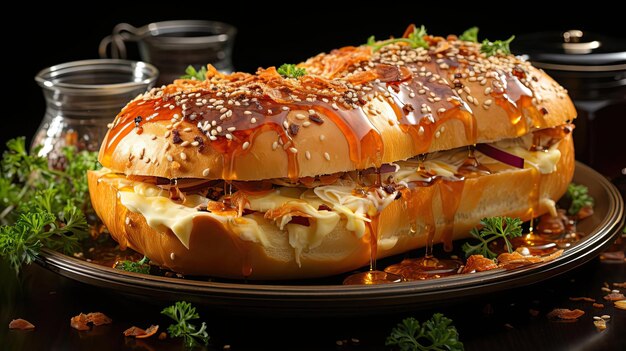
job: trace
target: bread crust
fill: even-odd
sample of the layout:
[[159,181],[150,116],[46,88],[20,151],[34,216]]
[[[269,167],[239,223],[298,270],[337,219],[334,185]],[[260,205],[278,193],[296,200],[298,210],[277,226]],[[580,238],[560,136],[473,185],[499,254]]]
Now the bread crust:
[[241,73],[222,75],[210,67],[206,81],[181,80],[137,98],[123,109],[112,124],[101,150],[99,159],[104,166],[122,173],[170,178],[193,178],[239,180],[257,180],[277,178],[294,178],[362,169],[409,158],[419,154],[520,136],[534,130],[563,124],[575,117],[575,109],[565,90],[543,72],[511,55],[486,56],[480,52],[480,45],[450,38],[426,37],[431,47],[414,49],[400,45],[389,45],[375,52],[368,46],[343,48],[310,59],[298,66],[307,70],[307,75],[296,79],[283,77],[273,68],[261,70],[254,75]]
[[[94,209],[121,247],[129,247],[149,257],[153,262],[177,272],[193,275],[205,275],[228,278],[271,279],[290,279],[329,276],[360,268],[368,263],[370,249],[369,234],[360,238],[347,230],[344,218],[330,235],[325,237],[320,245],[302,254],[298,265],[286,233],[260,215],[253,218],[262,226],[268,239],[265,244],[241,239],[224,222],[205,216],[195,217],[188,249],[170,230],[156,230],[150,227],[142,215],[130,211],[119,202],[118,189],[110,182],[100,181],[98,172],[90,172],[88,176],[90,192]],[[517,169],[471,178],[453,183],[439,182],[429,187],[420,187],[403,191],[402,198],[393,202],[380,213],[379,224],[378,259],[425,246],[429,228],[434,229],[434,243],[449,242],[469,236],[468,231],[484,217],[497,216],[520,217],[523,221],[545,213],[549,210],[548,198],[555,201],[565,193],[574,171],[574,153],[571,132],[558,145],[561,156],[556,166],[556,172],[542,174],[533,168]],[[458,208],[450,210],[451,203],[458,200]]]

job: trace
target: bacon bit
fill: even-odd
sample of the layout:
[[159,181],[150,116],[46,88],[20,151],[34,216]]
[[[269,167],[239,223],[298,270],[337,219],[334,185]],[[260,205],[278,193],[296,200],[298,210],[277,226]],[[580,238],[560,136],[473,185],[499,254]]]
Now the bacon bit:
[[616,301],[626,299],[626,295],[625,297],[622,293],[611,293],[603,297],[605,300],[610,301]]
[[403,66],[399,66],[384,64],[379,64],[375,66],[375,70],[381,82],[400,82],[408,79],[412,76],[411,71],[407,68]]
[[500,254],[497,258],[498,263],[498,267],[508,269],[512,269],[524,266],[541,262],[548,262],[553,260],[561,256],[564,250],[559,250],[547,256],[524,256],[516,251],[512,253],[504,253]]
[[619,300],[621,301],[616,301],[614,302],[614,306],[619,309],[626,310],[626,300]]
[[123,332],[124,336],[129,337],[134,337],[138,339],[142,339],[150,337],[156,334],[160,326],[156,325],[152,325],[147,329],[145,330],[138,327],[133,326]]
[[616,287],[622,288],[626,288],[626,282],[622,282],[624,283],[613,283],[613,286]]
[[71,327],[80,331],[85,331],[90,329],[88,325],[87,324],[87,319],[85,314],[81,313],[77,316],[75,316],[71,318],[71,324],[70,322]]
[[309,218],[305,217],[297,216],[293,216],[289,224],[296,224],[308,227],[310,226],[310,223]]
[[296,136],[298,134],[300,127],[299,125],[295,124],[290,124],[289,127],[289,132],[292,136]]
[[9,329],[30,330],[35,329],[34,325],[28,321],[23,319],[13,319],[9,324]]
[[88,325],[90,323],[96,326],[99,326],[104,324],[108,324],[113,323],[111,319],[102,313],[98,312],[91,313],[85,314],[81,313],[77,316],[72,317],[70,322],[71,327],[82,331],[90,329]]
[[183,140],[182,139],[180,136],[180,132],[177,130],[173,130],[172,133],[172,141],[175,145],[176,144],[182,143]]
[[585,314],[585,312],[579,309],[572,310],[568,309],[555,309],[548,313],[547,316],[548,318],[553,319],[571,320],[575,320],[579,318]]
[[96,313],[90,313],[86,315],[87,319],[88,322],[92,323],[96,326],[99,326],[105,324],[109,324],[113,321],[112,320],[104,314],[99,312],[94,312]]
[[461,272],[462,274],[487,271],[498,268],[498,267],[492,259],[487,258],[482,255],[473,255],[468,258],[465,266]]
[[593,303],[592,307],[593,306],[595,308],[604,308],[604,304],[598,303]]
[[581,208],[577,214],[577,219],[580,220],[581,220],[590,216],[593,215],[594,212],[592,207],[588,206],[585,206]]
[[587,297],[570,297],[569,300],[572,301],[579,301],[594,302],[595,304],[595,299]]
[[324,204],[323,204],[318,207],[318,211],[324,210],[328,211],[332,211],[332,209],[328,206]]

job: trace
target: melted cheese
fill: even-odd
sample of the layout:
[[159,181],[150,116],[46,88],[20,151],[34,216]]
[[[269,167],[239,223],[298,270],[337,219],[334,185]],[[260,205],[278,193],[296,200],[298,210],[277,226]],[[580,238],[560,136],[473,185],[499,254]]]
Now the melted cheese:
[[[363,196],[356,195],[354,182],[348,179],[339,179],[335,184],[320,186],[310,189],[291,187],[280,187],[266,194],[248,196],[247,208],[262,213],[285,206],[289,209],[273,220],[278,229],[288,231],[289,243],[294,249],[297,263],[300,264],[302,254],[321,245],[325,237],[334,230],[343,217],[346,221],[346,228],[360,238],[366,233],[366,223],[371,221],[367,218],[382,212],[395,198],[398,192],[389,194],[381,189],[366,192]],[[269,240],[261,227],[254,218],[261,219],[252,215],[240,217],[221,215],[198,211],[195,207],[199,205],[206,205],[209,200],[199,195],[187,195],[184,204],[179,204],[169,199],[168,192],[149,184],[131,181],[112,173],[106,169],[101,169],[99,181],[111,182],[119,189],[118,196],[122,204],[131,211],[140,214],[145,218],[148,225],[158,231],[171,230],[186,248],[188,248],[193,227],[193,219],[199,216],[208,216],[218,221],[243,240],[257,242],[265,246],[269,246]],[[533,167],[543,174],[554,172],[558,161],[561,155],[556,145],[545,151],[534,152],[528,151],[527,140],[522,138],[498,142],[493,145],[507,152],[524,158],[527,166]],[[447,177],[454,177],[456,170],[463,162],[467,154],[464,148],[431,154],[422,164],[428,173]],[[426,180],[415,171],[418,165],[416,160],[399,161],[396,172],[392,174],[396,183],[405,185],[409,182]],[[309,218],[309,226],[290,223],[296,212]],[[397,242],[397,236],[378,241],[382,248],[392,248]],[[481,163],[490,164],[498,162],[477,152],[477,157]],[[319,210],[322,204],[330,207],[333,211]],[[553,203],[544,203],[553,213],[554,209]]]

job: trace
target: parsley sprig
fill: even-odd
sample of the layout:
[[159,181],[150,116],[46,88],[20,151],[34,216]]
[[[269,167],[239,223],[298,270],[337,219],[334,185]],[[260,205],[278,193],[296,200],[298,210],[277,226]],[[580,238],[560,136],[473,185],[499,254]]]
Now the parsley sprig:
[[459,351],[464,350],[464,346],[459,340],[459,336],[457,330],[452,324],[452,320],[439,313],[435,313],[432,318],[422,324],[414,318],[410,317],[405,319],[394,328],[392,330],[386,341],[386,346],[396,346],[402,351]]
[[408,43],[411,48],[416,48],[420,47],[424,48],[428,48],[429,46],[428,42],[424,39],[427,34],[426,29],[422,24],[422,26],[414,28],[413,32],[409,34],[407,38],[393,38],[382,41],[376,41],[375,36],[370,36],[367,41],[366,45],[372,47],[374,52],[378,51],[383,47],[391,44],[401,42]]
[[489,243],[498,239],[503,239],[509,254],[514,250],[509,240],[510,238],[519,237],[522,235],[522,222],[520,218],[500,217],[492,217],[490,218],[483,218],[480,223],[483,227],[479,230],[475,227],[469,232],[473,237],[479,240],[479,244],[473,245],[466,242],[462,248],[465,253],[466,257],[476,254],[481,254],[485,257],[490,258],[494,258],[498,255],[489,249]]
[[194,325],[190,323],[191,320],[200,319],[199,315],[196,311],[196,308],[189,303],[184,301],[179,301],[173,305],[165,308],[161,313],[175,320],[177,324],[172,324],[168,327],[168,331],[171,337],[182,337],[184,341],[184,345],[189,348],[201,345],[207,345],[209,338],[208,334],[206,331],[206,323],[203,321],[199,329]]
[[306,75],[306,71],[304,68],[300,68],[298,67],[294,64],[282,64],[277,70],[278,73],[282,76],[286,78],[298,78],[302,76]]
[[66,161],[66,169],[62,171],[49,168],[47,159],[36,155],[40,148],[35,148],[30,154],[26,151],[25,138],[21,137],[7,141],[7,149],[3,154],[0,165],[4,176],[0,180],[0,245],[0,257],[8,261],[13,269],[18,273],[22,264],[32,263],[41,248],[45,247],[71,254],[78,250],[78,242],[87,236],[87,224],[84,213],[93,212],[88,196],[88,189],[86,171],[97,168],[97,155],[92,152],[76,152],[74,148],[65,148],[62,153]]
[[150,273],[150,266],[149,264],[150,260],[146,255],[140,260],[136,262],[129,260],[125,260],[118,263],[115,267],[116,269],[123,270],[129,272],[148,274]]
[[513,34],[510,38],[504,41],[498,40],[492,42],[487,39],[483,40],[480,51],[486,55],[487,57],[497,55],[506,55],[511,54],[510,43],[514,40],[515,36]]
[[182,79],[186,79],[202,81],[206,80],[207,68],[204,66],[197,70],[191,65],[189,65],[185,70],[185,74],[180,77]]
[[477,43],[478,41],[478,34],[479,28],[475,26],[470,28],[465,31],[459,36],[459,40],[472,42]]
[[593,207],[594,203],[594,199],[588,194],[588,189],[586,186],[573,183],[570,183],[567,190],[567,197],[572,201],[568,209],[568,213],[571,215],[575,215],[584,207]]

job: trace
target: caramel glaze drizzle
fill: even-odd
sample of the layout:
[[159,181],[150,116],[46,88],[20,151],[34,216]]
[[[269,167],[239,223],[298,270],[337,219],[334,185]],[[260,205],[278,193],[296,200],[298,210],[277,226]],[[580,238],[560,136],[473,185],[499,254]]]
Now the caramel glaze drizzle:
[[[282,148],[288,157],[288,177],[296,181],[300,176],[297,155],[290,149],[298,147],[298,135],[287,127],[289,111],[297,110],[312,111],[318,114],[316,123],[325,123],[319,115],[323,115],[340,129],[348,141],[350,159],[358,170],[382,166],[385,149],[381,135],[371,120],[385,117],[365,111],[367,100],[378,99],[388,102],[395,114],[395,120],[388,119],[390,125],[397,124],[401,130],[411,136],[413,156],[428,152],[440,126],[450,120],[459,120],[464,126],[466,146],[477,142],[478,127],[473,109],[489,108],[490,104],[481,107],[460,80],[480,79],[486,94],[506,113],[518,136],[528,133],[531,129],[545,127],[543,108],[539,111],[535,106],[540,101],[526,85],[531,84],[523,68],[517,64],[510,73],[504,68],[484,68],[485,58],[479,61],[478,45],[459,42],[453,38],[448,40],[460,50],[452,55],[437,51],[433,44],[422,59],[397,65],[384,58],[402,50],[411,51],[406,47],[387,47],[375,54],[365,47],[338,49],[326,57],[334,55],[339,59],[353,54],[367,57],[346,65],[337,77],[337,68],[324,66],[320,71],[318,62],[330,61],[318,56],[303,65],[313,71],[309,81],[323,80],[329,86],[353,87],[367,87],[367,93],[354,94],[349,90],[346,103],[337,104],[337,94],[326,93],[311,99],[305,88],[299,91],[276,73],[275,69],[260,70],[257,76],[235,73],[230,81],[210,67],[219,80],[202,83],[187,82],[190,89],[186,91],[175,84],[149,93],[130,102],[117,117],[105,139],[101,153],[101,161],[106,167],[120,141],[131,132],[142,133],[144,124],[172,120],[172,129],[193,127],[199,129],[203,148],[207,146],[222,156],[222,179],[227,182],[237,180],[236,163],[240,155],[245,154],[258,135],[268,131],[276,132]],[[435,176],[426,181],[414,183],[412,187],[430,186],[438,181],[445,219],[442,237],[445,249],[450,251],[454,218],[463,190],[465,178],[489,173],[489,170],[479,165],[471,149],[468,158],[455,178],[445,179]],[[271,77],[267,86],[273,85],[273,94],[269,94],[262,88],[253,91],[251,95],[225,96],[220,82],[237,84],[256,81],[263,75]],[[431,238],[435,232],[434,218],[429,213],[425,230]],[[369,76],[360,83],[350,84],[350,77],[360,74]],[[377,238],[376,222],[374,218],[368,230]],[[374,270],[377,245],[373,241],[371,251]],[[533,212],[539,188],[531,198],[530,212]],[[243,276],[249,275],[253,269],[244,263]],[[413,207],[413,196],[403,196],[409,207]],[[447,39],[428,37],[431,44]],[[223,106],[207,103],[223,99]],[[371,67],[364,72],[354,67]]]
[[[250,152],[241,147],[246,142],[253,143],[256,136],[268,130],[275,130],[288,157],[288,177],[294,179],[299,178],[299,168],[296,154],[289,151],[290,147],[297,147],[298,138],[284,127],[289,110],[313,110],[328,117],[345,135],[349,144],[350,158],[357,168],[380,167],[385,150],[380,133],[370,121],[374,118],[382,118],[366,113],[363,100],[374,98],[387,100],[394,109],[398,126],[413,139],[413,155],[427,152],[435,137],[437,128],[446,121],[454,119],[462,122],[465,128],[465,138],[469,146],[476,142],[477,128],[473,108],[482,108],[465,102],[463,98],[463,85],[455,79],[452,83],[447,79],[457,77],[467,79],[467,72],[474,72],[471,63],[454,59],[431,51],[425,62],[408,63],[401,67],[378,62],[373,67],[378,78],[362,85],[371,87],[369,92],[359,98],[360,102],[352,105],[338,104],[330,99],[307,101],[304,93],[287,89],[284,95],[301,97],[297,101],[279,102],[267,95],[255,97],[249,105],[227,106],[231,118],[221,118],[224,108],[219,109],[193,101],[229,100],[220,95],[220,89],[213,90],[201,85],[187,94],[186,103],[180,103],[180,99],[173,99],[182,92],[168,92],[169,87],[155,96],[139,98],[131,102],[118,116],[103,145],[102,162],[106,165],[120,140],[133,130],[140,134],[143,124],[171,119],[175,115],[180,115],[181,127],[196,127],[196,123],[211,123],[222,128],[212,141],[208,132],[202,143],[222,155],[223,164],[222,180],[237,180],[235,163],[238,155]],[[500,72],[491,75],[492,90],[490,94],[496,105],[505,110],[519,135],[526,134],[530,128],[524,116],[530,116],[532,127],[544,127],[543,116],[534,106],[532,91],[520,82],[520,77],[525,77],[525,72]],[[251,123],[252,116],[259,122]],[[142,120],[137,122],[138,115]]]

